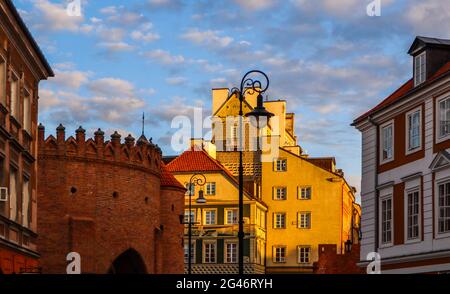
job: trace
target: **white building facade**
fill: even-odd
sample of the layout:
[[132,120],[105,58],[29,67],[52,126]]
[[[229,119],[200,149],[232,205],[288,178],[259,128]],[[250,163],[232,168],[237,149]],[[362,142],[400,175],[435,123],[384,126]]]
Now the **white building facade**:
[[450,40],[417,37],[408,52],[412,57],[413,77],[392,94],[375,107],[355,120],[353,124],[362,134],[362,183],[361,188],[362,210],[362,233],[360,266],[365,267],[369,264],[370,253],[375,252],[381,256],[381,273],[431,273],[450,272]]

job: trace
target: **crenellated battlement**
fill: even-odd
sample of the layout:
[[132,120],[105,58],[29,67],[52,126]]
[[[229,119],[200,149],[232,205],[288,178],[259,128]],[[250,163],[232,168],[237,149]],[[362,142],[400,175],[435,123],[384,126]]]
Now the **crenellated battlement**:
[[52,135],[45,138],[45,128],[41,123],[38,128],[38,143],[39,157],[57,156],[78,159],[108,161],[112,163],[133,165],[137,167],[151,169],[159,173],[160,171],[160,164],[162,157],[162,152],[158,145],[153,144],[151,139],[149,140],[143,135],[137,140],[129,134],[122,142],[120,134],[116,131],[110,136],[110,140],[105,141],[105,133],[99,128],[94,134],[94,138],[90,138],[86,139],[86,131],[80,126],[75,132],[75,136],[66,137],[65,128],[61,123],[56,129],[56,137]]

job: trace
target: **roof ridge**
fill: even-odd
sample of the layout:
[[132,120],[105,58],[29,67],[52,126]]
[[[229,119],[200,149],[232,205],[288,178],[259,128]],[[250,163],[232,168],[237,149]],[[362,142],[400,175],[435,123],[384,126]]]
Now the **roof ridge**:
[[421,89],[418,88],[431,83],[450,71],[450,60],[441,67],[430,77],[423,83],[414,88],[413,82],[414,82],[412,77],[375,106],[363,114],[358,117],[353,121],[352,125],[356,124],[368,116],[379,110],[383,109],[383,108],[391,105],[400,99],[408,95],[416,89]]

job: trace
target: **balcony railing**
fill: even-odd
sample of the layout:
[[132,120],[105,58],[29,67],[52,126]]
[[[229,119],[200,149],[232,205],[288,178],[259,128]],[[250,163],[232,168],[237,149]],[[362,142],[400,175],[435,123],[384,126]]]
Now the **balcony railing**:
[[[228,225],[199,225],[197,224],[192,227],[192,235],[195,236],[237,236],[239,229],[238,224]],[[250,236],[254,236],[259,235],[265,231],[263,228],[254,224],[244,224],[244,230],[245,234],[249,234]],[[185,234],[188,234],[188,228],[185,229]]]

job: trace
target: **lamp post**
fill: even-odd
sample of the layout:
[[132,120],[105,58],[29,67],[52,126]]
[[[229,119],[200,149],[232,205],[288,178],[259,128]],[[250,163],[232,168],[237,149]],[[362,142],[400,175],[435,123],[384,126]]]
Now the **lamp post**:
[[[263,98],[262,94],[269,88],[269,81],[268,77],[264,72],[257,70],[252,70],[245,74],[241,81],[240,88],[231,88],[231,95],[235,94],[239,100],[239,157],[239,167],[238,171],[239,175],[239,232],[238,230],[239,248],[238,250],[239,256],[238,260],[239,264],[239,273],[241,276],[244,272],[244,260],[243,256],[244,246],[244,238],[245,234],[244,231],[243,208],[244,205],[243,194],[243,126],[242,122],[243,118],[243,102],[245,101],[245,97],[247,93],[253,94],[258,93],[257,100],[257,105],[252,112],[246,114],[247,117],[256,117],[259,129],[260,118],[266,118],[266,121],[274,115],[266,110],[263,104]],[[253,75],[259,75],[264,79],[263,82],[257,79],[252,78]],[[258,150],[259,148],[259,130],[258,132]]]
[[[206,182],[206,177],[202,174],[195,174],[191,176],[189,183],[189,214],[188,220],[189,218],[188,229],[188,274],[190,275],[192,272],[192,223],[193,225],[192,218],[192,198],[193,194],[192,187],[199,186],[204,186]],[[201,203],[206,203],[206,200],[203,195],[203,190],[199,190],[199,196],[196,200],[196,203],[203,204]],[[194,191],[195,193],[195,188]]]

